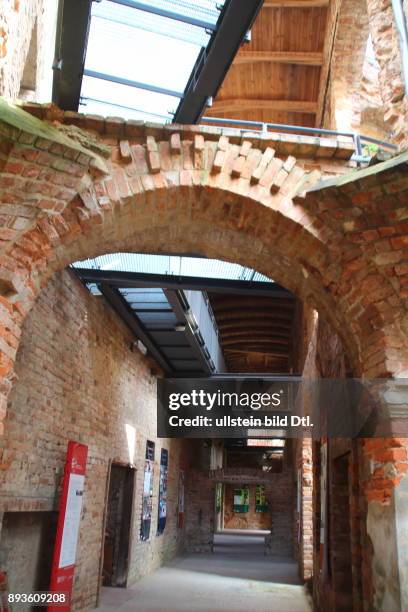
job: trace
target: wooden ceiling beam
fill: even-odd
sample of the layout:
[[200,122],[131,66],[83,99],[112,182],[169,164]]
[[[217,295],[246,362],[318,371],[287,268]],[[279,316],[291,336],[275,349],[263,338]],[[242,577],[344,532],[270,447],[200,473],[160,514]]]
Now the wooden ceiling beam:
[[234,66],[239,65],[250,64],[264,62],[305,65],[316,66],[321,66],[323,62],[323,53],[315,52],[297,52],[289,51],[285,52],[275,51],[240,51],[234,59]]
[[260,340],[262,339],[254,339],[249,338],[243,339],[231,339],[221,342],[222,346],[230,348],[234,346],[241,348],[247,345],[255,346],[259,347],[263,346],[263,347],[279,345],[280,347],[285,346],[290,346],[290,341],[281,339],[271,337],[271,338]]
[[245,338],[250,338],[255,339],[267,337],[280,338],[290,341],[291,337],[290,331],[287,332],[274,330],[270,330],[269,332],[265,332],[265,330],[250,329],[247,332],[234,330],[224,331],[221,330],[221,337],[223,341],[234,338],[236,339]]
[[226,325],[217,323],[220,334],[224,337],[226,337],[231,334],[241,334],[246,331],[248,335],[256,333],[257,337],[262,336],[267,337],[278,333],[283,335],[286,337],[291,337],[293,328],[293,326],[285,323],[282,325],[278,325],[267,328],[250,325],[247,320],[247,325],[243,326],[239,325]]
[[293,315],[292,309],[288,309],[284,307],[279,308],[278,306],[272,307],[256,305],[246,307],[242,306],[235,308],[227,309],[223,308],[218,310],[217,309],[213,310],[216,317],[218,317],[223,320],[233,317],[241,318],[241,312],[243,320],[255,315],[261,315],[265,314],[268,316],[274,315],[290,319],[292,319]]
[[277,348],[273,349],[272,346],[270,349],[266,349],[255,347],[248,347],[248,349],[243,349],[239,348],[233,349],[227,349],[225,352],[227,356],[234,357],[240,355],[250,355],[269,356],[273,356],[277,357],[281,359],[289,359],[288,353]]
[[228,100],[215,101],[209,111],[213,116],[219,113],[244,113],[249,111],[258,110],[280,111],[287,112],[297,113],[316,114],[317,110],[317,102],[312,101],[294,100],[286,100],[282,99],[278,100],[236,98]]
[[251,295],[233,294],[224,295],[219,293],[218,294],[210,293],[210,299],[213,309],[222,308],[239,307],[239,305],[250,305],[259,304],[269,306],[283,306],[291,308],[294,308],[294,304],[295,300],[293,298],[289,299],[285,298],[272,296],[271,297]]
[[278,315],[283,315],[289,318],[294,316],[294,311],[292,307],[285,306],[284,304],[280,305],[279,303],[273,304],[268,303],[264,304],[254,303],[237,303],[239,304],[228,306],[221,304],[212,306],[215,317],[219,316],[222,317],[226,315],[232,316],[240,318],[242,312],[245,316],[251,315],[254,313],[266,313]]
[[257,317],[264,317],[264,322],[269,321],[275,322],[280,325],[281,321],[290,325],[293,323],[293,317],[292,313],[288,313],[284,310],[278,311],[274,311],[263,309],[253,309],[251,310],[230,312],[213,312],[218,325],[221,327],[225,324],[232,324],[242,322],[246,322],[247,327],[252,326],[253,323],[257,324]]
[[263,8],[318,8],[327,7],[329,4],[329,0],[264,0]]

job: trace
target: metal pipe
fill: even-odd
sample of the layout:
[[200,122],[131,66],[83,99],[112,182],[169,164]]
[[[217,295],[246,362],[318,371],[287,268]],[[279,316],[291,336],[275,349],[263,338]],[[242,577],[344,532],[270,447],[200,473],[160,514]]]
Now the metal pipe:
[[264,125],[271,129],[280,129],[291,132],[297,132],[301,131],[314,134],[322,133],[334,135],[339,135],[353,138],[353,132],[343,132],[322,128],[314,128],[295,125],[280,124],[241,120],[237,120],[220,118],[208,117],[207,116],[200,119],[204,122],[209,123],[215,123],[222,124],[222,123],[234,125],[242,125],[250,127],[258,126],[261,127]]
[[355,148],[357,156],[362,156],[362,148],[360,136],[358,133],[354,133],[353,138],[355,146]]
[[[319,135],[320,134],[348,137],[354,141],[356,134],[352,132],[339,131],[323,128],[316,128],[294,125],[267,123],[245,120],[239,120],[223,118],[218,118],[205,116],[200,120],[205,123],[212,123],[220,125],[243,126],[251,127],[253,128],[258,127],[262,130],[263,126],[265,125],[269,128],[279,130],[283,132],[302,132]],[[372,137],[358,134],[359,140],[370,142],[396,150],[398,149],[398,146]]]
[[391,143],[386,142],[373,137],[362,135],[360,135],[360,140],[365,142],[369,142],[372,143],[387,147],[394,150],[398,150],[398,145]]
[[85,69],[83,75],[90,77],[100,79],[119,84],[139,89],[141,89],[164,95],[175,97],[180,99],[183,98],[183,93],[139,82],[132,80],[127,79],[116,76],[110,75],[96,71]]
[[216,27],[213,23],[191,17],[165,9],[158,8],[145,3],[134,0],[109,0],[110,2],[131,8],[151,13],[156,15],[185,23],[212,31],[216,31]]
[[233,125],[242,125],[250,127],[254,127],[257,126],[262,129],[264,123],[255,121],[244,120],[240,120],[221,118],[219,118],[204,116],[201,118],[201,122],[208,123],[224,124]]

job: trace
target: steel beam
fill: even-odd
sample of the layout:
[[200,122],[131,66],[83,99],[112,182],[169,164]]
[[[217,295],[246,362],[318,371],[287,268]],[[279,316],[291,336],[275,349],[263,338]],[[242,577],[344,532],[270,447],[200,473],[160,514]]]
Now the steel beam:
[[107,283],[114,287],[129,288],[146,288],[177,289],[203,291],[218,293],[224,293],[245,294],[253,296],[282,297],[289,299],[294,299],[295,295],[274,282],[230,280],[201,277],[176,276],[161,274],[152,274],[106,270],[101,270],[73,267],[74,271],[85,283]]
[[147,331],[141,323],[133,310],[129,306],[118,290],[105,283],[101,283],[99,287],[102,294],[118,315],[126,324],[135,335],[146,347],[149,353],[169,376],[174,374],[173,370],[168,362],[157,347],[152,341]]
[[194,124],[199,121],[206,108],[209,98],[215,97],[239,48],[244,40],[263,4],[263,0],[228,0],[223,8],[217,24],[217,29],[213,34],[206,49],[203,49],[197,60],[185,90],[184,95],[174,116],[174,123],[187,124]]
[[165,289],[164,292],[169,303],[178,321],[184,325],[185,325],[185,329],[184,334],[196,357],[198,359],[207,375],[211,375],[214,371],[214,369],[211,365],[210,360],[206,355],[204,350],[204,346],[199,343],[198,333],[199,329],[194,330],[186,316],[187,314],[175,290],[171,290]]
[[89,30],[91,15],[92,0],[60,0],[57,25],[53,83],[52,102],[64,110],[77,111],[79,103]]
[[183,98],[183,93],[136,81],[96,71],[85,69],[83,72],[84,76],[86,76],[130,87],[149,91],[151,92],[169,96],[179,98]]

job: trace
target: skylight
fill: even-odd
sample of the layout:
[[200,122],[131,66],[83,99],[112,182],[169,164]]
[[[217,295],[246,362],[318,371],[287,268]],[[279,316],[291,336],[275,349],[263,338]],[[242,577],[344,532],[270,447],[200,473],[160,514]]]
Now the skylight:
[[128,253],[117,253],[101,256],[91,260],[83,260],[72,265],[76,268],[85,268],[129,272],[210,278],[230,280],[238,280],[260,282],[273,282],[269,278],[250,268],[237,264],[207,258],[167,255],[136,254]]
[[108,116],[117,115],[126,118],[165,122],[171,122],[202,48],[207,46],[218,19],[219,9],[224,3],[211,0],[197,0],[193,3],[182,0],[147,0],[141,3],[134,0],[103,0],[92,5],[92,14],[81,93],[80,111]]

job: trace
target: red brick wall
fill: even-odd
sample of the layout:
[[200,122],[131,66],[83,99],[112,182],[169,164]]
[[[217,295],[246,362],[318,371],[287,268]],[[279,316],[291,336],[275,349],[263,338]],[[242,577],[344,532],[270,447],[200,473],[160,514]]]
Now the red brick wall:
[[[56,497],[63,468],[67,441],[71,438],[89,445],[89,451],[74,593],[75,610],[94,605],[97,591],[108,461],[127,463],[132,461],[137,469],[135,492],[129,582],[149,572],[180,549],[184,534],[176,526],[179,467],[182,463],[183,443],[177,440],[157,440],[155,426],[156,404],[156,379],[150,372],[148,360],[130,350],[131,334],[104,302],[90,295],[71,272],[65,271],[55,276],[40,295],[25,323],[16,366],[17,380],[10,398],[2,454],[1,487],[3,498],[2,509],[7,511],[36,510],[51,510],[56,508]],[[153,512],[150,541],[139,541],[139,533],[144,459],[146,439],[156,441]],[[164,534],[156,538],[160,451],[161,447],[169,449],[168,516]],[[125,426],[134,427],[136,440],[133,460],[131,460]]]
[[367,0],[367,4],[369,19],[369,26],[373,42],[374,49],[380,69],[379,77],[381,92],[385,110],[385,121],[392,133],[394,139],[402,148],[406,148],[408,144],[408,97],[403,75],[400,42],[399,35],[396,27],[392,5],[392,0]]
[[47,102],[51,99],[52,79],[52,64],[55,47],[55,33],[57,13],[57,2],[53,0],[5,0],[1,2],[0,17],[0,95],[12,100],[20,97],[34,100]]
[[335,2],[331,3],[332,9],[337,15],[337,19],[333,17],[329,26],[333,33],[333,45],[326,98],[324,106],[323,125],[338,130],[348,130],[355,131],[385,140],[391,140],[392,136],[384,125],[384,110],[379,81],[380,68],[377,62],[372,60],[367,49],[369,33],[369,23],[366,3],[354,0],[343,0],[338,3],[337,12],[334,7]]
[[[84,128],[101,129],[102,137],[62,124],[58,130],[17,110],[6,109],[3,169],[1,184],[4,227],[0,231],[0,283],[4,328],[0,350],[0,417],[5,413],[5,398],[10,388],[14,358],[19,339],[19,328],[38,291],[50,274],[77,259],[115,250],[199,252],[207,256],[236,261],[260,270],[315,306],[325,316],[342,339],[356,371],[376,376],[402,372],[406,367],[400,349],[408,343],[399,321],[408,273],[404,262],[406,224],[402,204],[408,182],[404,175],[405,157],[358,173],[358,182],[351,177],[289,199],[288,190],[318,178],[313,172],[307,173],[290,158],[286,161],[291,173],[279,171],[283,186],[275,185],[276,158],[267,164],[272,151],[260,139],[244,140],[238,132],[229,138],[216,129],[207,141],[202,133],[174,132],[174,126],[152,128],[130,122],[103,120],[34,107],[41,116],[77,123]],[[325,145],[295,144],[286,138],[272,144],[278,156],[294,150],[309,150],[309,155],[329,155],[331,139]],[[334,144],[331,155],[351,153]],[[22,133],[14,127],[17,120],[26,126]],[[232,168],[234,158],[240,166]]]

